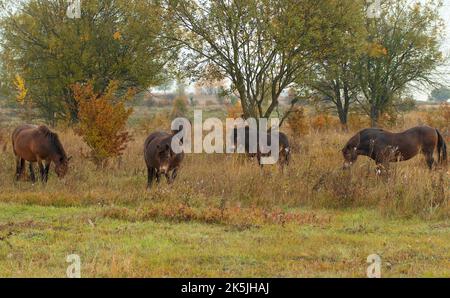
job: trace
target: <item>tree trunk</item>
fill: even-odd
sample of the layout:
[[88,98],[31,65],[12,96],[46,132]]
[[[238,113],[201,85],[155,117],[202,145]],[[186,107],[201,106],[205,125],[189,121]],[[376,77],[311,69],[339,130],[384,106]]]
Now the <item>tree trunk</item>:
[[338,109],[339,121],[341,122],[341,126],[343,131],[348,131],[348,116],[346,111],[344,110]]
[[338,115],[342,128],[344,131],[348,131],[348,110],[347,110],[344,108],[338,106],[337,109]]
[[379,111],[377,107],[376,106],[372,106],[371,109],[370,117],[371,119],[371,127],[378,127],[379,115]]

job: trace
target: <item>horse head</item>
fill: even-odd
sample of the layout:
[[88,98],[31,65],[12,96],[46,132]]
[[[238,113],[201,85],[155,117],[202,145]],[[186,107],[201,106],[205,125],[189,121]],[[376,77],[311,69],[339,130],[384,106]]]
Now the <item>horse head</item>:
[[358,147],[360,143],[360,133],[357,133],[356,135],[351,138],[350,139],[346,144],[342,150],[341,149],[344,159],[343,169],[347,169],[350,168],[353,163],[357,160],[358,154]]
[[72,157],[68,157],[68,158],[64,156],[59,158],[55,161],[55,171],[58,177],[61,178],[62,178],[67,174],[69,162],[70,161]]

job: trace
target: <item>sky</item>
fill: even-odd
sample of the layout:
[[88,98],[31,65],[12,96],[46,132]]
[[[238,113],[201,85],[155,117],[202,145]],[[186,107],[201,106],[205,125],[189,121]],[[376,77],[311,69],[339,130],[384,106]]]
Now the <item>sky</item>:
[[[440,14],[445,23],[446,27],[445,33],[446,35],[441,45],[441,49],[446,56],[450,58],[450,0],[443,0],[443,5],[440,11]],[[425,90],[421,91],[415,90],[412,94],[416,100],[427,100],[431,90]],[[450,60],[449,64],[444,71],[447,73],[446,78],[446,82],[442,82],[446,85],[450,87]],[[424,0],[420,1],[425,3],[428,1]]]

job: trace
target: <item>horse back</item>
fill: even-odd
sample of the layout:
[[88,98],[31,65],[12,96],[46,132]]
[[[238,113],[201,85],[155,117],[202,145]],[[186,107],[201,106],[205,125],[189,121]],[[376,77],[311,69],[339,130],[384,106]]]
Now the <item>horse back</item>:
[[149,147],[150,143],[151,143],[156,139],[157,139],[170,136],[168,133],[160,131],[152,133],[151,133],[146,139],[144,143],[144,151],[147,151]]
[[15,128],[11,136],[13,149],[15,155],[18,155],[17,149],[18,151],[17,145],[21,143],[25,145],[24,143],[29,144],[30,137],[29,139],[29,137],[31,132],[37,128],[37,126],[29,124],[24,124]]
[[47,159],[51,152],[55,151],[49,137],[52,133],[48,127],[44,126],[40,126],[25,124],[18,127],[13,131],[12,138],[13,150],[15,155],[29,161],[36,161],[36,157],[43,159]]

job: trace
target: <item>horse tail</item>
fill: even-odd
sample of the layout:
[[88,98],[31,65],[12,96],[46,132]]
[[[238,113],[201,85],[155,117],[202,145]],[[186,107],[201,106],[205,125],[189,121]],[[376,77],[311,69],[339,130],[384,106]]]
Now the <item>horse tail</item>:
[[437,128],[436,130],[438,137],[438,143],[437,147],[438,153],[438,162],[442,164],[447,162],[447,146],[445,141],[442,135]]

